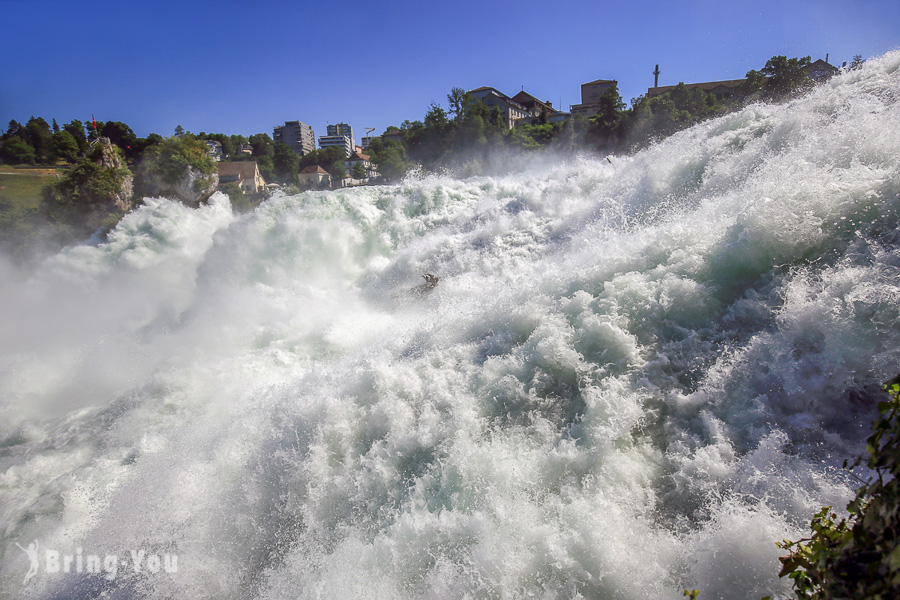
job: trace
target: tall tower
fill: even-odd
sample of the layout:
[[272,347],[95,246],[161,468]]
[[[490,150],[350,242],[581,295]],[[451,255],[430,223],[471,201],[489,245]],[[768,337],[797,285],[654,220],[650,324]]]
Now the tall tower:
[[302,156],[315,150],[315,135],[313,130],[310,126],[298,121],[288,121],[282,126],[276,126],[273,131],[273,138],[275,143],[282,143],[288,145],[293,151]]

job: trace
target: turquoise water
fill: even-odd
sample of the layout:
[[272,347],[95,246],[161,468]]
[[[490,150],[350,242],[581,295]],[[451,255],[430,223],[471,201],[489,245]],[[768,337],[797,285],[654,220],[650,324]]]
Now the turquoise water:
[[[223,195],[197,210],[156,198],[125,218],[104,244],[69,248],[26,273],[0,262],[0,512],[0,586],[7,597],[270,598],[681,598],[683,588],[700,588],[704,599],[785,595],[774,542],[801,536],[819,506],[845,506],[855,484],[839,469],[844,459],[862,452],[879,383],[900,372],[900,131],[900,53],[892,53],[825,84],[804,98],[782,106],[756,105],[681,133],[633,156],[533,162],[526,174],[475,179],[412,178],[399,185],[274,197],[248,215],[235,216]],[[51,572],[45,552],[119,557],[116,570]],[[177,571],[135,569],[133,551],[177,558]],[[23,584],[30,562],[23,548],[34,540],[40,545],[38,573]],[[421,288],[425,272],[442,278],[432,291]]]

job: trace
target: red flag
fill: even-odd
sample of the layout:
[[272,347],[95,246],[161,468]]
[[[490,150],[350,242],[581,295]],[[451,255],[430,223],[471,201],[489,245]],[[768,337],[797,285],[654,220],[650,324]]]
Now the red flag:
[[97,126],[95,118],[93,114],[92,113],[93,126],[95,131],[97,130]]

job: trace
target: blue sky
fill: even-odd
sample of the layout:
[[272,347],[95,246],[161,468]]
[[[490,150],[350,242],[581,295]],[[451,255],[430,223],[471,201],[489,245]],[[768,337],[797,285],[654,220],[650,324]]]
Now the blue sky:
[[386,126],[422,118],[432,101],[446,107],[446,95],[455,85],[469,90],[486,84],[512,96],[523,89],[564,109],[580,101],[580,84],[596,79],[616,79],[625,102],[652,86],[654,64],[661,65],[660,85],[743,77],[748,69],[760,69],[772,55],[828,57],[837,66],[858,54],[869,58],[900,47],[900,0],[593,2],[566,0],[527,2],[457,0],[453,2],[353,0],[309,2],[202,0],[117,1],[1,0],[3,73],[0,77],[0,130],[13,118],[24,123],[32,115],[64,123],[74,118],[124,121],[141,137],[153,132],[170,136],[179,123],[188,130],[250,135],[290,120],[302,120],[324,136],[326,123],[350,122],[358,140],[370,126],[380,133]]

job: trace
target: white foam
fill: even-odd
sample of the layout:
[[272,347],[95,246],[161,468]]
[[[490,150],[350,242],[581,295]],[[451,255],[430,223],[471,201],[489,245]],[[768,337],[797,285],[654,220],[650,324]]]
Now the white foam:
[[[133,548],[179,555],[177,574],[124,573],[104,586],[135,597],[304,598],[585,597],[680,598],[684,588],[700,588],[703,598],[755,598],[789,589],[778,577],[776,540],[798,537],[820,505],[843,506],[853,487],[837,466],[860,449],[872,416],[873,390],[898,369],[900,244],[899,54],[894,52],[785,106],[757,105],[682,132],[632,157],[582,158],[515,176],[461,180],[423,176],[392,186],[274,197],[246,216],[234,217],[223,195],[197,210],[154,198],[123,221],[104,245],[71,248],[26,274],[4,264],[1,356],[0,495],[4,589],[19,590],[28,564],[14,544],[39,540],[42,548],[122,553]],[[41,573],[26,591],[37,597],[90,597],[98,579]],[[421,287],[424,272],[442,278],[432,291]]]

